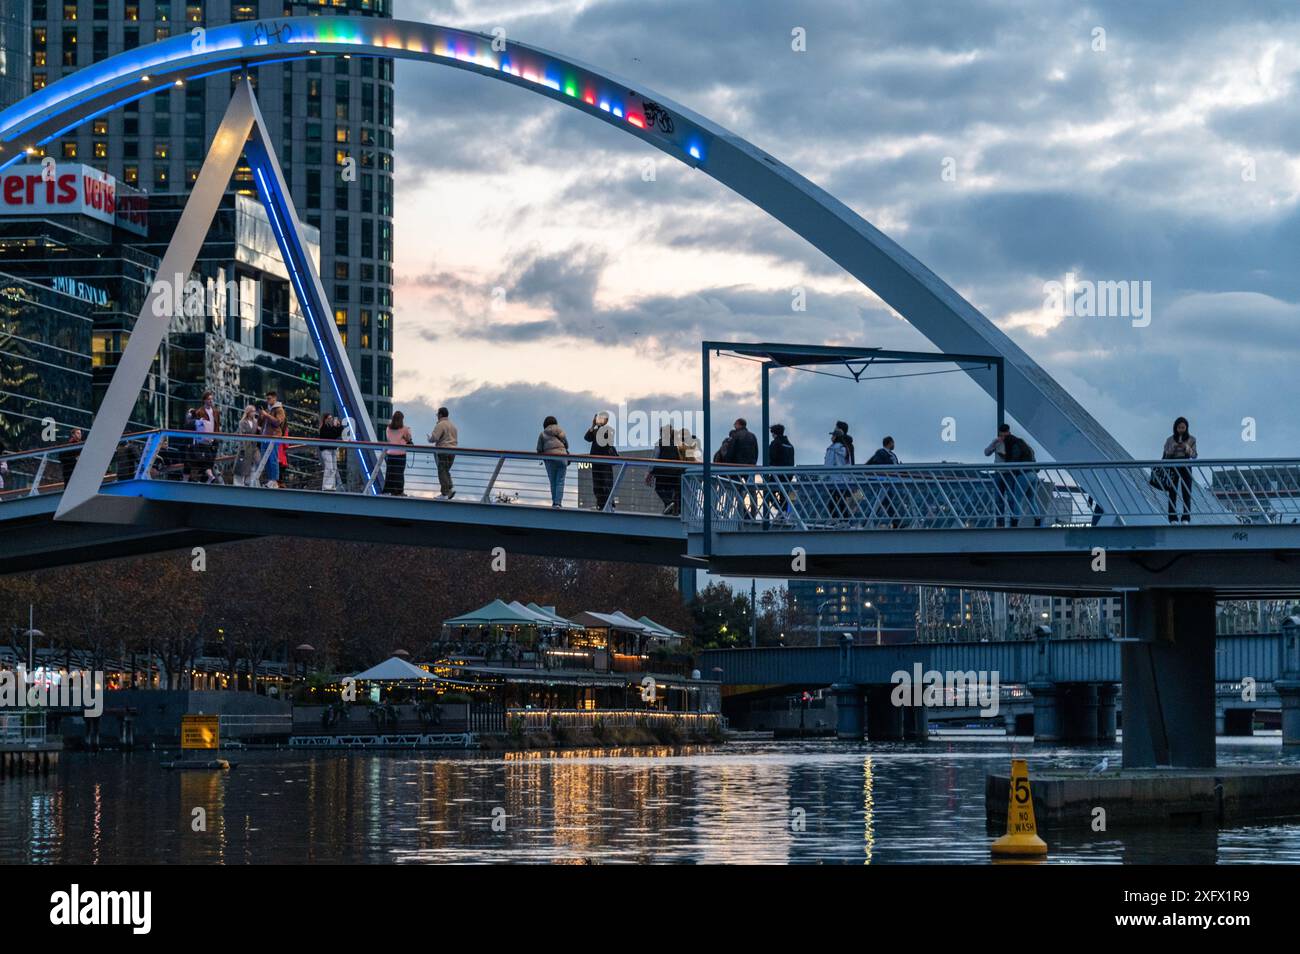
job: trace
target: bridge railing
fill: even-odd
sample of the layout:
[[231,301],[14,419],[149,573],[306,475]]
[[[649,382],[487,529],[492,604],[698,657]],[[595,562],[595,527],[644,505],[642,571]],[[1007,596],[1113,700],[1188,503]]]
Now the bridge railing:
[[[682,475],[690,466],[679,461],[592,455],[542,455],[528,452],[328,440],[155,429],[123,437],[104,481],[155,480],[266,488],[273,475],[280,488],[364,495],[397,494],[428,499],[441,496],[440,461],[450,479],[453,500],[494,504],[552,506],[551,470],[563,471],[560,507],[678,517]],[[60,492],[81,448],[80,443],[0,458],[9,465],[3,499]]]
[[1073,527],[1164,524],[1173,522],[1229,524],[1274,524],[1300,521],[1300,459],[1241,461],[1146,461],[1069,464],[1045,463],[984,465],[957,464],[794,468],[734,467],[711,472],[707,486],[699,470],[688,473],[683,480],[683,515],[689,529],[701,530],[707,507],[713,531],[784,530],[821,531],[981,529],[999,527]]

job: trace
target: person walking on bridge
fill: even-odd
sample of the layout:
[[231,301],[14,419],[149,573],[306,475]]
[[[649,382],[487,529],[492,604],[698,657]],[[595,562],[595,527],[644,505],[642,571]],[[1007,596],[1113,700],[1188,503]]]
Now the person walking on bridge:
[[[569,454],[569,446],[566,435],[554,416],[548,416],[544,419],[543,428],[537,442],[536,453],[540,455],[563,456]],[[562,506],[567,465],[566,460],[545,460],[545,464],[550,490],[552,506],[557,508]]]
[[[286,411],[278,399],[277,391],[271,390],[266,393],[265,406],[259,409],[258,415],[262,436],[270,438],[277,438],[284,435],[286,420]],[[270,488],[278,488],[280,479],[279,443],[271,439],[264,445],[266,486]]]
[[[1011,473],[994,473],[994,483],[998,495],[999,511],[996,525],[1016,527],[1023,509],[1032,509],[1032,501],[1034,492],[1035,474],[1027,470],[1017,469]],[[996,437],[984,450],[985,457],[995,455],[999,463],[1024,463],[1036,461],[1035,455],[1031,447],[1024,439],[1012,434],[1010,426],[1003,422],[998,428]]]
[[[757,437],[747,429],[747,421],[743,418],[737,418],[729,435],[723,442],[714,458],[715,462],[726,463],[745,466],[752,466],[758,462],[759,448]],[[756,509],[756,503],[744,490],[749,481],[749,475],[743,475],[733,478],[739,485],[739,489],[744,500],[744,509],[748,518],[753,519]]]
[[405,424],[403,411],[395,411],[386,430],[386,441],[401,449],[390,449],[386,451],[386,467],[382,494],[404,497],[404,480],[407,458],[405,447],[414,444],[410,428]]
[[[254,486],[253,476],[256,466],[258,454],[258,444],[251,440],[238,441],[234,478],[234,485],[239,486]],[[248,403],[237,426],[237,434],[246,437],[251,437],[257,434],[259,429],[257,406]]]
[[[1190,466],[1172,466],[1164,468],[1164,484],[1168,497],[1168,519],[1170,523],[1191,522],[1192,502],[1192,472]],[[1196,440],[1190,433],[1188,420],[1181,416],[1175,420],[1171,436],[1166,439],[1161,459],[1185,461],[1194,460],[1198,456]],[[1180,516],[1177,500],[1181,496],[1183,512]]]
[[[903,523],[899,516],[899,510],[895,498],[895,491],[890,485],[898,482],[896,475],[889,475],[878,479],[882,484],[879,495],[880,509],[883,515],[887,518],[892,529],[899,529]],[[902,463],[895,451],[895,440],[890,436],[884,436],[881,447],[877,449],[867,463],[874,466],[895,466]]]
[[[338,475],[338,447],[332,444],[320,446],[319,451],[322,464],[322,479],[321,490],[329,492],[336,490]],[[322,415],[318,436],[323,441],[341,441],[343,433],[343,425],[339,418],[327,412]]]
[[[795,466],[795,449],[785,432],[785,425],[778,423],[770,426],[769,431],[772,435],[768,452],[768,464],[773,467],[790,468]],[[783,489],[790,475],[765,475],[764,483],[771,486],[768,503],[775,515],[784,514],[787,506],[787,496]]]
[[458,447],[458,429],[450,419],[447,407],[443,406],[437,410],[437,421],[427,441],[439,449],[435,456],[441,498],[450,500],[456,495],[451,475],[451,469],[455,456],[446,449]]
[[[609,413],[602,411],[593,416],[592,424],[585,434],[583,439],[590,443],[589,454],[593,456],[610,457],[619,456],[615,444],[616,438],[614,430],[609,424]],[[613,466],[608,463],[593,463],[591,467],[592,487],[597,509],[604,511],[613,489]]]

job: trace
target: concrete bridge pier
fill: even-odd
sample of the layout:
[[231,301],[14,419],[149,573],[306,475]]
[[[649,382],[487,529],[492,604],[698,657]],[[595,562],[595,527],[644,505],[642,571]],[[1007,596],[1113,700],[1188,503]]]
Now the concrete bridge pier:
[[1117,717],[1117,698],[1119,694],[1119,686],[1111,683],[1098,684],[1098,707],[1097,711],[1098,727],[1097,741],[1104,743],[1112,743],[1116,741],[1118,724]]
[[1281,697],[1281,712],[1282,740],[1284,746],[1300,746],[1300,681],[1288,681],[1284,685],[1281,681],[1275,682],[1275,687]]
[[1127,642],[1120,647],[1124,698],[1123,764],[1126,769],[1165,767],[1188,768],[1211,768],[1215,766],[1215,598],[1211,592],[1151,589],[1129,594],[1126,615],[1130,629]]
[[1063,729],[1062,740],[1094,745],[1099,739],[1099,692],[1096,684],[1071,684],[1060,696]]
[[838,683],[830,687],[835,696],[837,711],[837,739],[849,741],[862,741],[864,734],[864,698],[863,687],[849,683]]
[[1221,735],[1228,736],[1253,736],[1253,725],[1255,713],[1254,709],[1236,708],[1229,708],[1225,707],[1216,722],[1216,732]]
[[1293,616],[1282,622],[1279,667],[1279,677],[1274,682],[1274,687],[1281,699],[1281,717],[1283,746],[1300,745],[1300,617]]
[[1060,688],[1055,682],[1035,681],[1027,685],[1033,697],[1033,734],[1035,742],[1056,742],[1061,739],[1063,731],[1060,718]]

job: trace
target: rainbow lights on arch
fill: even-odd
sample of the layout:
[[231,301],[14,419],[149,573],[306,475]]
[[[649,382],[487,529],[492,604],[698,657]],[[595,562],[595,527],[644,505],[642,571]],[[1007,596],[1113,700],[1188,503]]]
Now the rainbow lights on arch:
[[[115,108],[142,83],[164,91],[178,73],[191,78],[317,55],[317,47],[336,46],[322,54],[442,59],[535,87],[600,117],[655,137],[658,143],[692,165],[704,162],[711,134],[675,112],[671,124],[660,128],[646,116],[649,109],[665,109],[618,85],[616,81],[542,51],[511,43],[503,50],[494,49],[492,37],[429,24],[350,17],[287,17],[235,23],[208,29],[200,38],[184,33],[94,63],[31,95],[0,114],[0,129],[5,137],[0,167],[22,159],[9,150],[38,144],[21,139],[34,130],[61,129],[59,133],[40,132],[41,145],[66,131],[65,125],[51,127],[51,121],[78,106],[78,99],[102,101],[122,90],[124,99],[111,102],[104,111]],[[286,47],[307,48],[300,55],[289,51]],[[280,59],[267,59],[276,46]],[[247,60],[239,60],[240,51],[249,51]]]

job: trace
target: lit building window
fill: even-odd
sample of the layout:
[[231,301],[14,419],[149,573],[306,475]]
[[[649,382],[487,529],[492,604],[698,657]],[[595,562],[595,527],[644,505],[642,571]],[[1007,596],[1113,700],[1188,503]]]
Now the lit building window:
[[77,144],[74,142],[63,142],[61,148],[63,159],[76,159],[78,154]]

